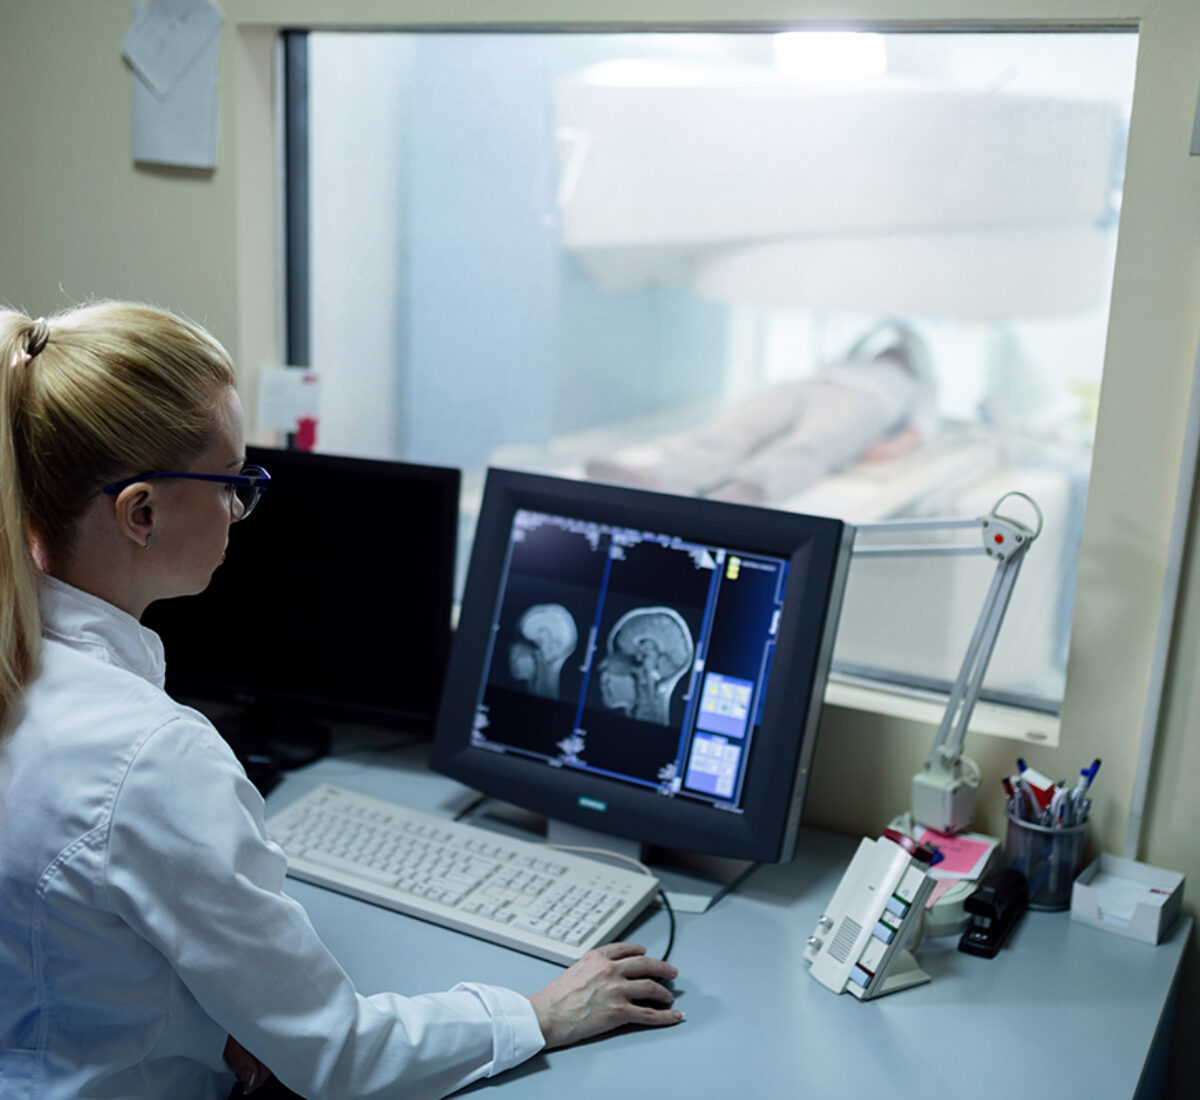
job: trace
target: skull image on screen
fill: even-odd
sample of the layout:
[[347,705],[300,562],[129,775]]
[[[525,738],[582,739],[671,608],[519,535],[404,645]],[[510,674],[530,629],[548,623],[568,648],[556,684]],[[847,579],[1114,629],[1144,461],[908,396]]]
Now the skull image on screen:
[[665,606],[634,609],[621,616],[608,633],[606,654],[599,666],[600,694],[608,708],[624,710],[631,717],[664,725],[670,725],[670,702],[675,686],[691,664],[694,656],[694,644],[689,626],[676,611]]
[[554,699],[558,699],[561,667],[576,647],[578,635],[574,620],[566,608],[558,604],[537,604],[526,609],[517,622],[517,639],[509,646],[509,667],[513,678],[524,683],[531,694]]

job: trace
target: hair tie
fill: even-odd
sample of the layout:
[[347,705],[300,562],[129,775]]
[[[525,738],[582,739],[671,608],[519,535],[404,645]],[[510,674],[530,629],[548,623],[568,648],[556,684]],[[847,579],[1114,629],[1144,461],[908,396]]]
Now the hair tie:
[[44,348],[48,342],[50,334],[49,327],[43,316],[35,320],[27,338],[26,345],[27,361],[38,355]]

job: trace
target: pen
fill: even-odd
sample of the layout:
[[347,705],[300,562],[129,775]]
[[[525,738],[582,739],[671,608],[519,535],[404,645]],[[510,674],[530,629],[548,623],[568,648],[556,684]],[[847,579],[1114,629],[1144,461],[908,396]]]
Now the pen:
[[1023,757],[1017,757],[1018,774],[1012,778],[1017,794],[1017,803],[1016,808],[1017,816],[1027,820],[1034,821],[1037,816],[1036,803],[1028,784],[1024,779],[1024,773],[1028,767]]
[[1098,758],[1089,766],[1080,769],[1080,777],[1076,784],[1073,794],[1076,799],[1082,798],[1086,793],[1098,770],[1101,762]]
[[1019,775],[1016,779],[1017,803],[1017,811],[1019,816],[1032,821],[1035,814],[1035,804],[1029,786],[1023,778]]
[[1089,808],[1091,802],[1085,798],[1087,792],[1097,773],[1101,763],[1100,759],[1096,758],[1090,766],[1081,768],[1080,777],[1072,792],[1072,802],[1075,809],[1073,824],[1079,824],[1080,808],[1086,813],[1085,802]]
[[1071,826],[1075,824],[1074,818],[1075,814],[1075,804],[1072,798],[1072,791],[1068,788],[1064,788],[1064,795],[1060,811],[1061,815],[1060,820],[1060,824],[1065,827]]

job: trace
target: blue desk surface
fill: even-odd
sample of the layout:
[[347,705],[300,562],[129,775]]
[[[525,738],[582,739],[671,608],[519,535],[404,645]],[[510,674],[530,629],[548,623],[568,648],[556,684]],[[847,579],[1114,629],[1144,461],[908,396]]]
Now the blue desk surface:
[[[832,993],[811,978],[801,953],[860,839],[806,829],[793,863],[762,866],[704,915],[680,914],[671,961],[678,965],[677,1004],[687,1015],[686,1023],[666,1031],[629,1031],[574,1048],[553,1052],[467,1092],[498,1088],[523,1098],[656,1097],[834,1098],[968,1095],[1009,1100],[1016,1096],[1134,1097],[1171,999],[1192,920],[1179,920],[1165,943],[1154,947],[1072,922],[1067,913],[1026,912],[996,960],[960,954],[955,937],[924,941],[916,956],[933,981],[868,1003]],[[291,879],[287,890],[306,907],[317,930],[363,993],[391,990],[411,994],[448,988],[460,980],[477,980],[535,993],[560,970],[554,965]],[[450,816],[470,799],[465,787],[427,771],[421,747],[386,757],[330,758],[287,777],[268,799],[268,813],[319,782],[333,783]],[[654,909],[626,937],[657,955],[667,947],[667,915]]]

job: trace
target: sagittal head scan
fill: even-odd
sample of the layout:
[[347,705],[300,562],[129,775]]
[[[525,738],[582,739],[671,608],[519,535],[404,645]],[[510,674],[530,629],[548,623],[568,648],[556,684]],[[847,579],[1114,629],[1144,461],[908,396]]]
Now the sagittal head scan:
[[[619,525],[589,517],[595,502],[586,500],[588,515],[556,514],[517,506],[508,521],[487,531],[492,585],[475,587],[473,613],[480,676],[470,734],[472,747],[505,758],[498,770],[517,775],[526,761],[560,771],[566,782],[547,772],[545,785],[563,805],[592,796],[580,792],[639,789],[647,793],[744,811],[746,779],[766,712],[766,682],[774,661],[792,562],[785,555],[700,541],[645,526],[641,510]],[[762,537],[756,512],[746,536]],[[603,813],[608,803],[602,798],[584,808]],[[818,521],[805,517],[797,524],[805,531]]]
[[695,649],[690,629],[679,613],[668,607],[656,606],[631,610],[616,620],[607,637],[607,653],[599,664],[600,691],[604,704],[609,708],[622,710],[630,717],[663,725],[670,725],[670,702],[675,686],[692,663]]
[[578,637],[576,625],[570,613],[561,604],[538,604],[530,607],[522,614],[517,624],[517,638],[511,644],[509,650],[509,667],[513,678],[524,683],[530,693],[541,697],[558,699],[559,695],[560,672],[565,661],[575,650]]

